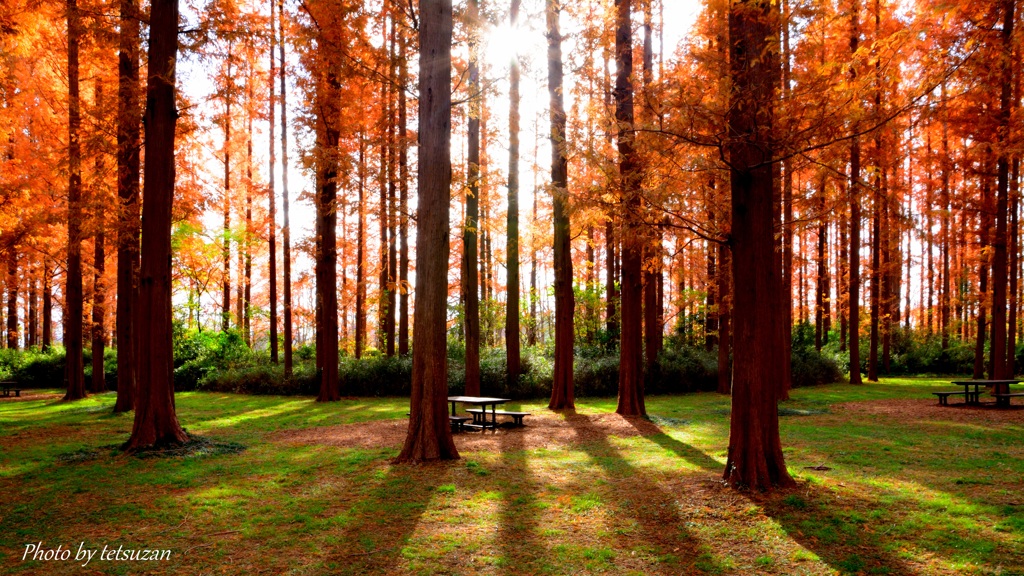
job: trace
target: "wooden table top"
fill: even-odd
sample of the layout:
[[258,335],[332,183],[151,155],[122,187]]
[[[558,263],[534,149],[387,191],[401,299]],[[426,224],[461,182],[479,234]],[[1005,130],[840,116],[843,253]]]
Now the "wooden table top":
[[448,396],[448,402],[458,402],[476,404],[483,404],[502,403],[509,402],[511,399],[484,397],[462,396]]

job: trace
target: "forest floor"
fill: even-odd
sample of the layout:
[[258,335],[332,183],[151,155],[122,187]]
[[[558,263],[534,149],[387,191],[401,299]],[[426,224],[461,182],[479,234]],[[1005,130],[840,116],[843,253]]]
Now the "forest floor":
[[[188,393],[176,395],[179,419],[189,432],[237,449],[203,452],[189,457],[140,459],[119,454],[112,447],[128,438],[133,415],[112,415],[113,394],[100,394],[69,405],[50,395],[0,401],[0,573],[7,574],[571,574],[1024,574],[1024,409],[939,407],[928,391],[950,389],[947,379],[890,379],[857,388],[844,384],[797,390],[780,407],[783,448],[797,487],[766,495],[735,491],[721,484],[729,426],[729,398],[713,394],[648,397],[649,419],[617,417],[614,399],[581,399],[576,414],[553,414],[539,401],[511,405],[533,413],[524,428],[456,434],[462,460],[421,466],[391,464],[405,436],[407,399],[350,399],[322,405],[305,398]],[[169,561],[74,560],[78,551],[105,548],[171,550]],[[42,542],[42,549],[71,549],[69,560],[32,561],[28,546]]]

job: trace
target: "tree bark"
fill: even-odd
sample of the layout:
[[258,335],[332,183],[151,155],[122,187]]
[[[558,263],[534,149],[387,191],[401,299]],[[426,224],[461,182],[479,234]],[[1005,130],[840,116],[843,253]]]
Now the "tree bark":
[[364,136],[360,133],[359,139],[358,182],[357,251],[355,329],[355,358],[361,358],[366,343],[366,281],[365,258],[365,169],[365,149],[366,145]]
[[447,410],[447,346],[446,330],[449,242],[449,212],[435,207],[448,205],[451,182],[451,66],[452,6],[450,0],[420,0],[420,34],[419,133],[420,140],[417,223],[417,274],[414,325],[413,369],[409,429],[398,462],[418,462],[442,459],[457,459],[459,455],[452,439]]
[[[520,73],[518,57],[514,55],[510,64],[509,121],[509,158],[507,224],[506,281],[506,324],[505,331],[507,378],[510,388],[517,382],[521,369],[520,349],[519,248],[519,218],[518,209],[519,179],[520,85]],[[511,0],[509,16],[511,29],[516,29],[521,0]]]
[[[861,384],[859,336],[860,294],[860,191],[860,146],[859,137],[853,136],[850,145],[850,183],[849,187],[850,207],[849,287],[848,294],[850,380],[850,384]],[[858,48],[860,35],[859,20],[860,0],[853,0],[851,15],[851,27],[850,46],[851,54],[856,54]],[[851,132],[856,134],[859,129],[858,123],[854,121]],[[850,74],[852,79],[856,78],[857,72],[855,67],[851,67]]]
[[552,157],[551,168],[554,227],[553,231],[555,284],[555,355],[552,394],[549,404],[551,410],[575,410],[573,381],[574,345],[574,317],[575,305],[572,282],[573,274],[570,239],[570,223],[568,211],[568,164],[566,154],[566,117],[563,100],[562,36],[559,27],[560,2],[556,0],[546,0],[545,5],[548,45],[548,79],[550,130]]
[[728,144],[732,198],[732,219],[733,277],[737,286],[745,286],[734,294],[734,343],[738,353],[734,363],[730,441],[724,479],[732,485],[761,490],[793,484],[785,466],[779,434],[777,400],[781,392],[776,379],[782,374],[783,346],[778,340],[777,323],[785,321],[783,312],[776,306],[782,286],[781,271],[776,265],[773,223],[772,125],[774,100],[779,71],[777,57],[766,44],[774,38],[778,15],[769,0],[751,0],[732,4],[729,19],[731,45],[730,72],[733,87],[727,120],[732,138]]
[[175,103],[175,69],[178,41],[178,0],[153,0],[150,14],[149,71],[144,122],[146,170],[143,191],[144,198],[139,305],[139,329],[140,349],[147,352],[139,356],[139,376],[133,432],[123,448],[129,452],[149,447],[181,444],[189,440],[176,418],[173,383],[171,235],[173,193],[175,180],[174,145],[177,113]]
[[19,290],[18,265],[18,252],[16,246],[12,246],[8,249],[7,270],[7,336],[6,340],[7,348],[13,350],[19,349],[18,319],[19,319],[17,303]]
[[642,293],[641,289],[642,243],[639,223],[641,206],[641,169],[634,146],[635,141],[632,79],[632,55],[631,0],[616,0],[616,78],[614,94],[616,106],[616,120],[618,124],[618,141],[622,210],[624,214],[624,236],[622,244],[621,305],[621,334],[617,413],[627,415],[646,415],[644,401],[642,357]]
[[140,29],[138,0],[120,0],[118,119],[117,133],[118,195],[118,215],[117,296],[116,319],[118,380],[114,412],[124,412],[134,409],[138,372],[138,344],[136,336],[136,324],[138,308],[139,245],[140,237],[140,204],[139,200],[140,172],[141,125],[139,87]]
[[337,173],[336,156],[340,132],[338,125],[340,119],[338,81],[335,75],[336,68],[329,53],[331,43],[322,39],[317,43],[321,64],[325,69],[317,87],[317,152],[316,156],[317,182],[316,210],[319,223],[319,250],[316,264],[318,313],[321,332],[318,336],[320,367],[320,389],[317,402],[340,401],[341,394],[338,373],[339,350],[338,333],[337,272],[337,244],[336,239],[337,217]]
[[399,219],[399,292],[398,351],[400,355],[409,355],[409,255],[408,232],[409,221],[408,214],[408,143],[406,91],[408,77],[405,33],[399,32],[399,80],[398,84],[399,130],[399,192],[400,196]]
[[479,201],[480,195],[480,98],[477,39],[479,22],[479,0],[468,0],[469,51],[467,90],[469,94],[468,113],[468,129],[467,186],[465,210],[465,221],[463,227],[463,283],[465,346],[465,393],[470,396],[480,396],[480,327],[479,304],[478,264]]
[[278,289],[277,266],[277,239],[276,220],[277,216],[275,183],[276,155],[275,123],[276,117],[276,70],[275,45],[277,34],[274,22],[274,0],[270,0],[269,69],[268,73],[269,85],[269,107],[268,111],[269,127],[268,197],[269,243],[269,295],[270,323],[269,330],[271,363],[277,364],[279,360],[278,323]]
[[67,0],[68,46],[69,138],[68,238],[64,320],[64,339],[66,350],[65,380],[67,384],[67,391],[63,401],[77,400],[86,396],[82,349],[83,339],[83,298],[81,256],[82,188],[81,170],[79,62],[79,46],[81,34],[81,25],[77,0]]
[[[223,201],[222,208],[223,219],[222,258],[223,262],[222,303],[222,322],[221,331],[226,332],[230,329],[231,307],[231,234],[230,228],[231,220],[231,163],[230,152],[232,123],[231,116],[232,92],[231,88],[225,88],[224,137],[223,155],[224,173]],[[232,69],[232,43],[228,44],[226,82],[233,82]]]
[[[91,334],[92,356],[92,375],[89,392],[96,393],[107,391],[105,379],[103,358],[106,338],[105,327],[105,283],[104,279],[105,265],[105,213],[107,205],[103,187],[99,186],[94,192],[93,205],[96,231],[94,241],[93,268],[94,266],[92,319]],[[102,85],[98,80],[95,88],[96,110],[103,110],[103,96]],[[101,175],[104,171],[103,164],[104,156],[100,153],[96,158],[96,172]]]
[[42,269],[42,316],[41,339],[41,350],[48,351],[52,344],[52,291],[51,282],[52,280],[50,264],[48,258],[44,257]]
[[1006,379],[1013,374],[1007,371],[1007,278],[1008,273],[1007,237],[1009,196],[1009,155],[1008,148],[1010,120],[1013,104],[1011,100],[1013,84],[1012,51],[1012,39],[1016,0],[1002,0],[1003,21],[1002,26],[1002,41],[999,68],[1001,79],[1000,103],[998,112],[997,141],[1000,151],[997,158],[996,220],[993,257],[993,287],[992,314],[993,332],[990,350],[992,379]]
[[279,64],[278,68],[280,85],[282,175],[282,203],[283,221],[282,225],[283,295],[284,336],[283,345],[285,378],[291,378],[293,365],[293,352],[292,348],[293,336],[291,269],[290,206],[288,179],[288,128],[285,46],[284,23],[284,0],[278,0],[279,50]]

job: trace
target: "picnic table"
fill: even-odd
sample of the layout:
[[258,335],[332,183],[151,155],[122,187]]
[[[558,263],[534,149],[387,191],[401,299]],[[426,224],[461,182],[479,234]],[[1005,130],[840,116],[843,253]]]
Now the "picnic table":
[[15,381],[0,381],[0,388],[2,388],[2,397],[9,397],[11,392],[13,391],[16,397],[20,397],[20,389]]
[[[992,394],[996,399],[996,405],[1000,407],[1010,407],[1010,397],[1020,396],[1024,396],[1024,393],[1011,394],[1009,387],[1012,384],[1017,384],[1022,380],[1010,379],[1002,380],[964,380],[952,381],[952,384],[958,385],[964,387],[965,404],[980,405],[980,386],[993,386]],[[973,385],[973,391],[969,390]],[[945,398],[940,397],[940,401]],[[944,393],[948,395],[951,393]]]
[[[529,414],[520,412],[510,412],[497,410],[497,406],[509,402],[510,399],[487,397],[463,396],[449,396],[447,400],[451,403],[451,407],[452,416],[456,416],[456,404],[461,403],[481,407],[477,409],[470,409],[466,411],[473,415],[474,425],[485,427],[497,428],[496,416],[500,414],[511,416],[517,424],[522,424],[522,418]],[[487,420],[487,406],[491,407],[490,413],[491,417],[490,421]]]

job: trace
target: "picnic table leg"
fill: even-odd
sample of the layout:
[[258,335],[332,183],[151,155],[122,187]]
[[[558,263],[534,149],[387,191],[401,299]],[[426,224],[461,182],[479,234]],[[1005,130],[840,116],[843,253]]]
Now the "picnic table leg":
[[453,402],[451,402],[451,414],[452,416],[456,416],[456,404],[453,400]]

